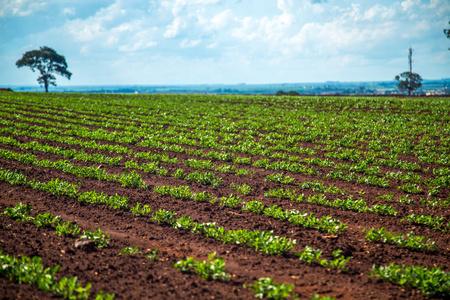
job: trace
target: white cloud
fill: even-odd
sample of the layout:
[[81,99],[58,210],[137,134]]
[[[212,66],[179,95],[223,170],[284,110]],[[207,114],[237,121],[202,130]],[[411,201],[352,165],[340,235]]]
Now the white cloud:
[[420,0],[406,0],[401,3],[402,9],[406,11],[406,10],[410,10],[412,8],[416,5],[419,5],[420,4]]
[[177,36],[180,32],[182,29],[186,28],[186,24],[182,19],[177,17],[173,21],[169,26],[168,24],[166,31],[165,31],[163,36],[166,38],[173,38]]
[[63,9],[63,14],[66,15],[75,15],[76,13],[76,11],[74,7],[67,7]]
[[17,16],[21,17],[30,15],[38,11],[42,10],[46,7],[47,3],[42,1],[36,0],[5,0],[1,2],[0,13],[0,17]]
[[192,48],[196,46],[201,43],[201,40],[193,40],[183,39],[181,43],[180,42],[180,47],[183,48]]

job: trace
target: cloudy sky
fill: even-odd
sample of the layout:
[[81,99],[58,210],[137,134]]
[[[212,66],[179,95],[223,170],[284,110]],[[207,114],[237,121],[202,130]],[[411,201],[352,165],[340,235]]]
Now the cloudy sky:
[[394,76],[408,69],[408,47],[413,46],[413,70],[426,79],[450,78],[450,40],[445,37],[442,29],[450,27],[450,0],[407,0],[403,1],[367,0],[176,0],[168,1],[136,0],[0,0],[0,85],[35,85],[38,75],[27,68],[16,69],[15,62],[27,51],[48,45],[64,56],[73,75],[71,81],[58,77],[58,85],[136,84],[267,83],[321,82],[328,81],[370,81],[393,80]]

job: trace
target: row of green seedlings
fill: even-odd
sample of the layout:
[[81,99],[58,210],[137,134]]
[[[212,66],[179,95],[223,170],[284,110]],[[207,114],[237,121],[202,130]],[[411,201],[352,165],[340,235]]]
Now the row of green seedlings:
[[85,286],[77,280],[77,277],[70,277],[72,278],[62,277],[59,281],[55,274],[62,268],[58,265],[53,267],[47,268],[41,263],[41,258],[37,256],[32,258],[22,255],[19,258],[6,254],[0,249],[0,275],[5,278],[21,283],[33,285],[37,286],[41,290],[52,293],[67,299],[76,299],[85,300],[89,299],[102,300],[112,300],[115,296],[113,293],[107,294],[102,290],[92,298],[90,290],[92,285],[90,282]]
[[[9,137],[4,137],[0,136],[0,142],[10,145],[19,147],[23,149],[32,149],[64,156],[70,158],[74,158],[85,161],[92,161],[100,163],[106,163],[116,165],[123,158],[119,157],[113,158],[104,156],[100,154],[85,154],[82,150],[77,152],[75,149],[65,150],[58,147],[54,147],[46,145],[42,145],[36,142],[25,143],[21,143],[16,140]],[[151,173],[155,173],[159,176],[164,176],[167,174],[167,170],[163,168],[158,168],[157,163],[145,164],[145,163],[140,166],[135,161],[129,161],[124,165],[128,168],[140,169]],[[311,188],[315,191],[320,191],[332,193],[339,193],[341,191],[333,185],[327,188],[322,184],[317,181],[312,182],[306,182],[302,184],[302,188]],[[136,158],[137,157],[148,159],[155,161],[161,161],[173,163],[177,163],[177,158],[171,159],[166,155],[161,155],[147,152],[135,153]],[[198,161],[194,159],[185,160],[186,165],[197,168],[210,169],[214,167],[210,161]],[[287,176],[283,177],[283,173],[277,174],[268,175],[265,179],[275,182],[283,183],[287,184],[291,183],[294,179]],[[233,166],[222,165],[216,168],[217,171],[228,172],[229,167],[236,168]],[[249,170],[241,169],[235,174],[240,175]],[[213,186],[217,185],[220,180],[213,179]],[[173,176],[179,178],[179,169],[177,173]]]
[[[221,159],[221,157],[215,157],[212,155],[210,156],[216,158]],[[232,154],[228,153],[225,154],[230,154],[232,157]],[[215,151],[210,152],[212,153]],[[308,161],[304,161],[307,162],[308,164]],[[406,186],[405,188],[407,188]],[[363,169],[364,171],[364,168]]]
[[137,187],[146,189],[147,185],[143,181],[141,175],[134,172],[128,173],[123,173],[119,175],[108,174],[103,170],[95,166],[87,167],[78,167],[65,160],[60,160],[53,162],[49,160],[38,160],[35,155],[27,153],[28,154],[22,154],[3,149],[0,149],[0,158],[19,161],[27,164],[31,164],[36,166],[52,168],[74,175],[78,177],[89,178],[107,181],[113,181],[121,183],[123,187]]
[[[67,150],[62,150],[58,147],[52,147],[47,145],[43,145],[36,142],[26,143],[22,143],[11,140],[13,138],[4,138],[3,143],[18,147],[25,149],[32,149],[64,156],[68,158],[75,158],[86,161],[91,161],[116,165],[117,165],[123,157],[117,157],[113,158],[104,156],[100,156],[100,154],[89,155],[84,153],[81,151],[77,152],[73,149]],[[0,128],[0,132],[18,135],[22,135],[40,139],[45,139],[58,142],[83,146],[83,148],[88,148],[96,150],[105,150],[114,153],[122,154],[123,153],[131,155],[133,151],[124,147],[117,145],[103,144],[99,144],[92,140],[88,142],[77,140],[72,137],[62,136],[58,136],[53,133],[43,136],[41,132],[30,133],[26,131],[20,131],[9,128]],[[153,161],[160,161],[174,164],[178,163],[177,157],[171,158],[168,157],[167,153],[162,154],[157,154],[149,152],[136,152],[133,157],[147,159]]]
[[[394,200],[394,193],[390,192],[392,193],[387,194],[383,194],[375,198],[388,202],[390,202],[395,201],[403,205],[407,205],[416,204],[416,201],[408,195],[401,196]],[[446,208],[450,207],[450,198],[446,200],[443,200],[439,198],[436,198],[428,196],[428,198],[420,198],[419,201],[422,205],[434,207],[438,207]]]
[[[314,229],[331,234],[335,234],[344,231],[348,226],[339,221],[334,219],[330,216],[324,216],[320,218],[314,217],[314,213],[301,212],[297,210],[287,210],[275,205],[267,207],[259,201],[242,202],[242,198],[232,194],[228,197],[222,197],[219,201],[220,206],[235,208],[240,204],[242,210],[258,214],[262,213],[267,216],[283,221],[287,221],[306,228]],[[196,194],[191,192],[189,186],[185,186],[173,187],[168,185],[166,186],[155,186],[153,192],[157,193],[163,196],[168,195],[174,198],[185,200],[203,201],[209,199],[212,204],[216,203],[219,200],[206,192]]]
[[[357,177],[356,182],[373,184],[380,186],[388,186],[385,181],[375,176],[369,177]],[[352,174],[348,175],[343,174],[342,171],[338,172],[331,171],[328,175],[333,178],[338,179],[343,179],[349,181],[354,181],[356,177],[355,178]],[[398,188],[411,193],[419,193],[423,190],[419,186],[411,183],[406,184],[398,187]],[[202,155],[204,156],[218,159],[227,160],[232,160],[224,158],[228,154],[233,155],[229,153],[218,153],[214,151],[211,151],[206,154]],[[234,166],[224,165],[217,167],[218,171],[227,172],[233,171]],[[440,186],[436,187],[430,187],[430,194],[435,194],[439,192]],[[237,163],[247,163],[247,159],[252,159],[250,158],[243,158],[237,157],[236,160]],[[86,154],[84,154],[84,159],[86,159]],[[268,163],[268,159],[266,159],[267,165]],[[259,165],[257,161],[255,164]],[[276,169],[277,167],[271,166]],[[245,169],[242,171],[245,172]],[[96,158],[101,159],[102,158]]]
[[[90,167],[81,167],[75,166],[66,161],[62,160],[54,162],[47,160],[40,160],[36,159],[35,155],[29,154],[21,154],[7,150],[1,148],[0,153],[0,157],[3,158],[20,161],[29,164],[37,165],[37,166],[54,168],[80,177],[91,178],[102,180],[119,182],[124,187],[136,187],[146,189],[148,187],[142,179],[141,175],[134,172],[128,173],[123,173],[120,175],[115,175],[107,174],[105,171],[94,166]],[[406,216],[406,220],[426,225],[431,223],[427,219],[431,219],[437,224],[432,226],[441,230],[446,231],[450,228],[450,221],[445,227],[442,223],[443,217],[425,216],[421,215],[417,216],[413,215]],[[372,208],[376,211],[388,211],[391,206],[375,205]],[[436,223],[436,219],[440,222]]]
[[47,144],[44,145],[34,141],[27,143],[22,143],[12,137],[8,137],[0,136],[0,143],[16,147],[27,150],[35,150],[40,151],[45,153],[49,153],[61,156],[70,159],[75,159],[87,162],[88,161],[105,164],[113,165],[117,165],[122,159],[122,157],[110,157],[102,155],[97,153],[93,154],[88,154],[81,150],[78,151],[74,149],[63,149],[59,147],[54,147]]
[[37,227],[46,227],[55,229],[55,234],[59,236],[65,236],[73,238],[85,238],[91,240],[100,248],[108,247],[110,234],[104,233],[100,228],[95,228],[95,231],[84,231],[81,234],[81,228],[75,224],[74,224],[69,221],[65,222],[58,216],[54,216],[49,213],[39,214],[34,217],[30,216],[32,209],[31,205],[19,203],[12,207],[7,207],[3,213],[17,221],[26,222],[32,221]]
[[[15,124],[14,122],[6,120],[0,120],[0,125],[12,126],[10,127],[1,127],[0,132],[8,134],[12,134],[21,136],[25,136],[38,139],[59,142],[71,145],[76,145],[96,150],[101,150],[121,154],[131,154],[132,150],[126,147],[115,144],[116,145],[108,144],[100,144],[93,140],[85,141],[75,138],[71,136],[64,136],[56,134],[55,132],[62,134],[64,134],[67,132],[61,129],[50,128],[22,123]],[[41,132],[51,132],[45,135]],[[22,129],[15,129],[14,126],[16,126]]]
[[[385,177],[379,177],[375,174],[368,174],[371,176],[359,176],[353,171],[360,172],[359,165],[356,167],[348,169],[352,172],[350,174],[346,174],[342,171],[331,171],[324,177],[333,179],[344,180],[350,182],[362,183],[382,187],[390,187],[390,182],[389,178],[393,178],[404,181],[413,181],[397,187],[398,189],[411,194],[417,194],[422,193],[423,189],[416,182],[421,182],[424,184],[429,185],[428,194],[430,197],[438,194],[444,186],[450,186],[450,176],[447,174],[431,180],[422,181],[420,175],[410,172],[404,174],[400,171],[396,173],[391,172],[387,172]],[[298,164],[285,161],[280,161],[269,164],[269,159],[262,159],[255,162],[253,166],[267,169],[291,171],[299,173]],[[302,173],[311,175],[314,173],[299,171]],[[364,168],[375,168],[373,167],[369,167],[365,164]],[[369,172],[361,172],[365,174]]]
[[[200,261],[201,260],[196,260],[192,257],[189,257],[185,260],[181,260],[175,263],[174,267],[182,272],[193,272],[198,275],[199,275],[205,280],[212,280],[225,281],[230,280],[232,276],[226,271],[224,259],[220,256],[216,258],[214,253],[208,254],[208,260]],[[289,285],[283,283],[279,284],[274,282],[273,279],[266,277],[258,278],[255,283],[248,286],[255,294],[255,298],[280,299],[298,299],[298,294],[291,294],[295,287],[293,284]],[[321,297],[317,294],[310,299],[313,300],[334,300],[334,297]],[[248,288],[245,283],[243,288]]]
[[[53,133],[42,135],[41,131],[49,131],[48,129],[34,126],[33,129],[38,130],[34,134],[27,131],[21,131],[10,128],[0,128],[0,132],[19,135],[23,135],[41,139],[46,139],[59,142],[78,145],[89,148],[95,149],[106,150],[111,152],[120,153],[132,154],[133,150],[117,145],[111,145],[107,144],[105,145],[99,144],[94,141],[86,142],[72,138],[74,137],[58,136],[52,132],[55,131],[65,134],[74,134],[73,130],[70,132],[55,129],[50,131]],[[177,145],[172,145],[172,147],[157,147],[165,150],[179,152],[185,152],[188,154],[201,156],[226,161],[232,161],[241,164],[250,164],[252,158],[248,157],[237,157],[233,158],[234,154],[225,152],[219,153],[216,151],[210,151],[206,153],[201,150],[179,149]],[[112,135],[114,138],[104,138],[105,133],[101,130],[101,136],[86,136],[86,131],[82,131],[82,137],[88,137],[92,139],[104,139],[108,141],[117,141],[114,139],[116,135]],[[218,171],[225,172],[229,172],[233,171],[240,172],[233,166],[223,165],[217,167]],[[145,153],[134,153],[135,157],[143,158],[153,160],[155,159],[154,155],[149,155]],[[162,160],[161,161],[172,163],[177,163],[178,161],[176,157],[175,158]],[[9,124],[12,121],[3,120],[4,125],[17,125],[13,123]],[[240,171],[242,173],[246,171]]]
[[[275,254],[280,255],[285,253],[295,246],[296,241],[288,238],[274,236],[273,232],[240,230],[230,230],[226,231],[223,227],[219,227],[212,223],[200,223],[192,222],[190,217],[185,216],[175,221],[171,219],[176,213],[166,211],[162,209],[154,213],[153,219],[160,223],[166,223],[173,224],[176,228],[189,230],[192,232],[206,235],[208,237],[212,237],[223,242],[244,245],[255,248],[258,251],[268,254]],[[81,194],[77,194],[77,186],[57,179],[46,183],[40,183],[39,185],[42,189],[54,194],[69,196],[73,198],[77,198],[81,201],[91,202],[91,196],[103,198],[109,197],[94,191],[88,192]],[[0,180],[8,182],[15,185],[23,185],[27,184],[26,177],[20,173],[7,170],[0,169]],[[135,215],[148,215],[152,210],[145,204],[142,208],[138,202],[135,207],[131,209]],[[113,207],[116,209],[126,209],[128,204]],[[29,182],[35,182],[34,180]]]
[[[203,156],[219,159],[226,160],[224,161],[229,161],[233,155],[234,154],[226,153],[218,153],[214,151],[211,151],[206,154],[205,155],[202,151]],[[235,166],[230,166],[225,165],[217,167],[223,169],[223,172],[229,172],[234,170],[230,170]],[[249,163],[248,160],[249,159],[251,160],[251,158],[246,158],[237,157],[236,160],[237,163]],[[310,172],[297,166],[297,171],[303,170],[302,173],[311,174]],[[214,154],[216,155],[211,155]],[[228,157],[223,157],[226,156]],[[267,161],[268,163],[268,158]]]
[[351,194],[347,199],[342,199],[338,198],[334,200],[328,200],[324,194],[314,194],[307,197],[304,194],[298,195],[296,189],[287,189],[279,188],[281,189],[270,190],[263,195],[266,197],[288,198],[298,203],[302,202],[313,203],[323,206],[338,208],[344,210],[349,210],[358,212],[362,213],[367,212],[372,212],[380,215],[395,216],[398,214],[394,207],[390,206],[391,205],[380,204],[368,206],[364,199],[355,200]]
[[[321,183],[318,179],[313,181],[308,181],[302,182],[297,185],[303,189],[312,189],[313,191],[320,192],[335,194],[348,194],[348,190],[346,189],[341,190],[333,184],[327,187],[322,180]],[[285,184],[290,185],[295,179],[288,175],[284,175],[284,173],[279,173],[277,174],[271,174],[266,176],[265,180],[270,181],[276,183]]]
[[39,182],[34,179],[27,181],[27,177],[19,172],[6,169],[7,170],[0,168],[0,180],[8,183],[12,185],[24,185],[29,186],[34,189],[41,190],[56,195],[62,195],[77,199],[79,201],[94,204],[101,204],[106,205],[114,209],[129,210],[134,214],[147,213],[149,209],[148,205],[141,207],[139,202],[135,207],[129,207],[129,200],[127,197],[123,197],[116,194],[111,196],[103,193],[104,192],[99,193],[95,191],[89,191],[82,193],[78,193],[78,186],[61,180],[59,178],[53,179],[47,182]]
[[385,227],[382,227],[377,229],[373,228],[369,229],[364,229],[363,232],[367,232],[365,239],[370,241],[391,244],[401,248],[407,248],[418,251],[428,251],[434,249],[438,247],[435,242],[430,239],[423,236],[416,236],[413,230],[406,234],[400,233],[392,233],[388,231]]
[[422,266],[414,266],[396,265],[392,263],[386,266],[378,266],[374,265],[370,274],[372,277],[376,277],[382,280],[407,288],[416,288],[425,295],[431,297],[437,297],[445,299],[450,298],[450,273],[444,271],[440,268],[429,268]]
[[[308,203],[313,203],[325,206],[337,208],[344,210],[349,210],[362,213],[367,212],[375,213],[380,215],[393,216],[397,216],[397,211],[390,205],[378,204],[370,206],[367,205],[364,199],[354,200],[352,195],[345,199],[341,199],[329,200],[322,194],[311,195],[307,197],[303,194],[297,195],[296,190],[282,189],[270,190],[264,194],[267,197],[287,198],[297,202],[301,202],[304,201]],[[436,230],[440,230],[444,232],[450,232],[450,221],[446,225],[444,217],[430,215],[416,214],[409,214],[400,220],[401,222],[406,221],[415,224],[424,225]]]

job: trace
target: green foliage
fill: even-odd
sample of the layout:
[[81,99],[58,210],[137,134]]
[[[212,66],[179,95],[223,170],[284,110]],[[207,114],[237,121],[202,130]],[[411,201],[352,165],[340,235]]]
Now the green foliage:
[[220,205],[223,206],[234,208],[242,201],[242,198],[239,197],[232,194],[228,197],[222,197],[220,200]]
[[148,214],[152,212],[152,209],[147,205],[143,205],[141,208],[141,203],[139,202],[137,202],[135,207],[131,207],[130,210],[131,213],[135,216],[143,216]]
[[254,213],[259,214],[263,211],[265,207],[261,202],[257,201],[250,201],[243,204],[242,209],[243,210],[249,211]]
[[228,165],[222,164],[224,165],[217,166],[215,169],[216,171],[224,173],[228,173],[235,172],[236,168],[236,167],[232,165]]
[[197,170],[194,172],[189,174],[185,177],[185,181],[186,180],[199,183],[205,185],[210,185],[214,187],[214,188],[218,188],[221,182],[223,181],[222,178],[216,178],[212,172],[208,172],[202,173]]
[[294,188],[293,190],[280,188],[281,189],[273,190],[269,190],[269,191],[264,193],[264,197],[273,197],[282,198],[280,199],[286,198],[294,200],[297,196],[296,194],[296,190]]
[[114,209],[128,209],[128,198],[126,197],[122,197],[117,194],[116,194],[112,196],[105,195],[103,192],[99,193],[95,191],[90,191],[80,194],[78,194],[77,197],[78,201],[83,202],[94,204],[104,204]]
[[31,206],[27,204],[22,204],[21,202],[12,207],[7,207],[3,213],[3,214],[7,215],[17,221],[21,221],[23,222],[31,220],[35,219],[34,218],[30,216],[30,215],[32,208]]
[[134,170],[130,173],[122,173],[119,178],[119,181],[122,185],[122,187],[126,187],[141,188],[146,189],[147,185],[144,183],[140,174],[137,174]]
[[156,169],[156,173],[159,177],[164,176],[166,176],[168,172],[168,170],[162,167]]
[[252,158],[250,157],[242,157],[238,156],[233,159],[234,164],[235,163],[242,164],[251,164]]
[[20,173],[16,171],[5,170],[0,167],[0,180],[8,183],[12,185],[24,185],[27,183],[26,179],[28,178],[27,177]]
[[417,194],[423,191],[422,190],[419,185],[410,183],[407,183],[401,186],[398,186],[398,190],[399,189],[405,192],[413,194]]
[[222,257],[215,258],[215,253],[211,253],[208,257],[208,261],[196,261],[193,257],[189,257],[185,260],[181,260],[175,263],[174,267],[179,270],[185,272],[189,271],[193,271],[204,279],[207,280],[215,280],[224,281],[230,279],[232,275],[226,274],[225,263]]
[[248,169],[242,168],[243,169],[238,169],[235,171],[235,175],[238,176],[246,176],[250,174],[251,178],[253,176],[254,172],[255,171],[249,171]]
[[152,254],[147,254],[146,257],[151,260],[156,261],[159,259],[158,254],[157,256],[158,249],[156,248],[150,253]]
[[443,223],[442,223],[444,219],[443,217],[434,216],[430,215],[421,215],[423,214],[418,215],[414,214],[411,214],[406,216],[406,217],[401,219],[401,222],[405,220],[415,224],[422,224],[430,227],[434,229],[440,229],[443,227]]
[[[14,280],[20,284],[27,284],[36,285],[38,289],[50,292],[68,299],[88,299],[90,296],[90,291],[91,285],[89,282],[84,288],[80,282],[78,282],[76,277],[69,278],[63,277],[58,281],[55,275],[60,269],[59,265],[53,267],[47,268],[44,267],[41,262],[41,258],[36,256],[32,258],[22,255],[18,258],[5,254],[0,249],[0,274],[10,280]],[[108,299],[110,300],[114,298],[114,294],[105,294],[102,290],[96,297],[96,299]]]
[[48,86],[52,85],[56,86],[56,79],[54,73],[59,75],[65,77],[70,80],[72,73],[67,70],[67,64],[64,56],[59,54],[53,49],[47,46],[43,46],[38,50],[34,50],[28,51],[23,54],[22,58],[16,61],[16,66],[20,68],[25,66],[30,68],[34,72],[36,69],[40,71],[41,76],[37,80],[39,84],[43,84],[46,92],[48,92]]
[[289,184],[293,182],[294,180],[295,179],[287,175],[285,177],[283,173],[279,173],[281,174],[273,174],[266,176],[265,180],[271,181],[276,183]]
[[182,169],[178,169],[171,175],[174,177],[178,179],[184,179],[186,175],[184,174],[184,170]]
[[192,200],[200,202],[206,201],[207,199],[211,198],[211,196],[208,192],[204,191],[200,193],[193,193],[191,197]]
[[312,300],[334,300],[337,299],[333,296],[322,296],[322,298],[319,294],[315,294],[314,296],[309,299]]
[[255,298],[280,299],[286,299],[289,297],[296,298],[296,295],[291,295],[292,290],[294,289],[294,285],[278,284],[274,282],[271,278],[259,278],[254,284],[250,284],[249,286],[255,294]]
[[108,247],[109,243],[110,234],[104,232],[99,228],[95,228],[95,231],[92,232],[88,231],[84,231],[83,236],[82,234],[81,238],[87,238],[90,240],[94,241],[97,247],[102,248]]
[[372,276],[376,276],[383,280],[405,287],[409,287],[416,288],[427,296],[434,297],[439,297],[446,298],[450,297],[450,273],[446,273],[439,268],[428,268],[420,266],[414,266],[396,265],[391,263],[387,266],[378,266],[374,265],[370,274]]
[[188,160],[184,160],[184,164],[189,167],[191,167],[197,169],[206,169],[210,170],[214,169],[214,166],[210,160],[204,160],[190,159],[186,159]]
[[425,251],[438,247],[434,242],[430,242],[430,238],[426,238],[422,236],[415,236],[415,233],[411,231],[406,236],[402,233],[392,233],[388,231],[383,227],[378,229],[372,228],[370,230],[364,229],[363,232],[367,232],[365,238],[370,241],[387,243],[396,245],[399,247],[406,247],[415,250],[421,251]]
[[134,256],[142,254],[142,251],[140,251],[138,246],[128,246],[130,247],[126,247],[122,248],[119,254],[120,255]]
[[173,222],[172,218],[176,215],[176,212],[171,212],[166,210],[160,209],[159,210],[155,212],[153,217],[151,218],[154,220],[160,223],[163,223],[172,224]]
[[28,186],[29,185],[34,189],[36,189],[49,192],[56,195],[61,195],[68,196],[73,198],[76,197],[78,186],[75,184],[71,184],[67,182],[63,181],[58,178],[54,179],[50,181],[45,183],[40,182],[36,182],[35,179],[32,180],[28,182]]
[[314,249],[308,245],[302,252],[296,254],[300,260],[304,261],[310,264],[317,264],[323,267],[328,268],[334,268],[345,272],[349,269],[345,267],[347,263],[352,257],[344,257],[340,249],[334,250],[332,254],[334,259],[328,260],[321,258],[322,250],[318,249]]
[[79,238],[81,230],[82,229],[75,224],[74,224],[69,221],[65,222],[61,222],[56,226],[56,230],[55,234],[57,234],[59,236],[65,235],[66,236],[75,238]]
[[253,191],[253,190],[249,185],[245,184],[245,183],[241,185],[242,186],[232,183],[231,182],[230,187],[231,189],[236,191],[242,194],[247,195]]
[[43,213],[45,214],[40,214],[35,217],[33,221],[36,226],[41,227],[45,227],[56,228],[56,226],[62,222],[60,216],[54,216],[49,213]]

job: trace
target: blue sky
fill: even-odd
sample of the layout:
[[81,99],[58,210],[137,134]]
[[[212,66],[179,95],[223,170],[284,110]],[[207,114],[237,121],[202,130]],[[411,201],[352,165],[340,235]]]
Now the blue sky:
[[445,37],[442,29],[450,27],[450,0],[361,1],[337,0],[176,0],[168,1],[136,0],[0,0],[0,85],[35,85],[38,75],[27,68],[16,69],[15,62],[27,51],[48,45],[64,56],[73,75],[71,80],[57,76],[58,85],[146,84],[281,83],[339,81],[371,81],[392,80],[398,74],[408,69],[408,47],[413,46],[413,70],[426,79],[450,78],[450,40]]

